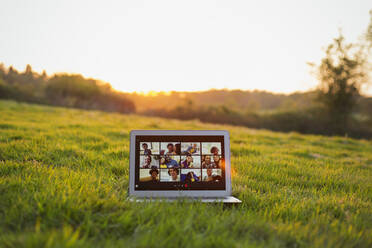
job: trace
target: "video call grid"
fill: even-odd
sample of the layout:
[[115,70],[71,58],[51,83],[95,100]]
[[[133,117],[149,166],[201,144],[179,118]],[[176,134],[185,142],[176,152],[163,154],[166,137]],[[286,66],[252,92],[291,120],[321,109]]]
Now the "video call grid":
[[[203,156],[208,156],[212,157],[214,153],[208,152],[203,154],[203,144],[217,144],[218,151],[219,161],[223,158],[221,148],[221,142],[186,142],[170,141],[165,142],[140,142],[140,158],[147,156],[141,152],[145,151],[143,150],[142,144],[146,143],[147,145],[152,144],[157,144],[157,148],[155,147],[148,150],[154,150],[154,153],[151,151],[151,157],[160,156],[166,156],[167,154],[166,149],[168,144],[172,143],[174,146],[179,143],[179,147],[182,148],[182,144],[199,144],[199,151],[195,153],[190,154],[184,153],[180,149],[179,154],[173,155],[168,155],[172,157],[172,159],[176,159],[177,163],[178,175],[178,180],[173,182],[181,182],[181,176],[182,172],[199,171],[200,175],[200,182],[204,181],[203,179],[206,175],[207,168],[203,168],[202,164],[203,162]],[[159,182],[169,182],[169,171],[170,168],[165,167],[161,167],[160,163],[160,159],[156,159],[156,165],[158,172]],[[200,159],[200,166],[191,168],[182,168],[182,164],[188,155],[191,155],[191,157]],[[217,175],[221,175],[221,168],[220,164],[217,168],[213,168],[212,171],[217,171]],[[140,164],[140,170],[145,170],[149,171],[152,169],[146,168],[142,168],[142,164]],[[168,176],[162,178],[162,174],[168,174]],[[164,154],[160,155],[162,150],[164,150]],[[140,161],[144,161],[142,158]]]

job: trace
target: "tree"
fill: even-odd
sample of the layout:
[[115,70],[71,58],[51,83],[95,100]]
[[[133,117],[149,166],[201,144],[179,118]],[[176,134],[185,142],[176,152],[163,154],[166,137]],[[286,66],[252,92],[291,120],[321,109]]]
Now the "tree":
[[6,74],[6,70],[4,64],[2,63],[0,63],[0,80],[5,78]]
[[367,59],[367,54],[365,51],[364,47],[354,44],[345,42],[345,39],[341,33],[327,48],[325,58],[322,59],[321,63],[317,68],[317,72],[320,83],[318,100],[324,104],[329,121],[328,123],[334,134],[345,134],[349,124],[352,112],[356,105],[360,92],[361,87],[368,82]]
[[28,64],[26,65],[25,74],[27,75],[31,75],[31,77],[33,73],[32,68],[30,64]]

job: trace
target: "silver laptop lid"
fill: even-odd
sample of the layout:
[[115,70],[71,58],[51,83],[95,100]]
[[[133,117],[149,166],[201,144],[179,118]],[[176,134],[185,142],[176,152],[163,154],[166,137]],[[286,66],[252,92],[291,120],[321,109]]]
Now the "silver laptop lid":
[[131,131],[130,150],[129,196],[146,197],[219,197],[231,195],[230,145],[228,132],[219,130],[215,131],[209,130],[204,131],[152,130],[135,130]]

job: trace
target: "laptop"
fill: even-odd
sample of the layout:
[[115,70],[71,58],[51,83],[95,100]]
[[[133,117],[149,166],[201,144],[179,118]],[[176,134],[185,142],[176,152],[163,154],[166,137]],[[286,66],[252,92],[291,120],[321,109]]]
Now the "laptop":
[[204,131],[198,130],[197,131],[191,130],[186,131],[174,130],[133,130],[130,134],[130,159],[129,182],[129,200],[134,201],[159,200],[172,201],[183,199],[198,200],[204,202],[242,203],[241,201],[231,195],[231,180],[230,151],[229,132],[219,130],[215,131],[209,130]]

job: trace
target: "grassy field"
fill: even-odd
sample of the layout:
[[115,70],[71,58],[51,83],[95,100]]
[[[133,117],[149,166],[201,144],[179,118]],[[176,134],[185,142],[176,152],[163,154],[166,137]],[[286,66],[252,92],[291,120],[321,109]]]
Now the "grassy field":
[[[22,104],[9,101],[0,101],[0,247],[342,247],[372,247],[372,142],[339,137],[310,136],[293,133],[286,134],[229,126],[205,124],[195,121],[181,121],[152,118]],[[127,201],[129,150],[129,132],[133,129],[226,129],[230,131],[231,140],[233,183],[233,195],[244,201],[239,207],[226,207],[219,205],[183,202],[170,203],[132,203]]]

